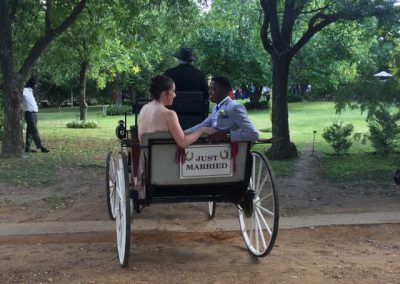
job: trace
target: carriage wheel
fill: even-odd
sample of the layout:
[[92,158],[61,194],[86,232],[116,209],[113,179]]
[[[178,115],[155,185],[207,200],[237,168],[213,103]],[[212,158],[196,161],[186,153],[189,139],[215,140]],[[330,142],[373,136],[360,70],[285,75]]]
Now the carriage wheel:
[[275,179],[270,165],[267,159],[263,154],[256,152],[251,152],[252,158],[252,168],[249,189],[247,195],[242,202],[238,205],[239,209],[239,221],[243,237],[247,247],[252,254],[259,257],[266,256],[273,248],[277,235],[279,218],[278,199]]
[[115,193],[116,187],[116,172],[114,160],[112,154],[112,152],[109,152],[107,156],[106,163],[105,180],[106,178],[106,191],[107,203],[108,213],[111,220],[115,220],[115,215],[116,191]]
[[216,203],[215,201],[210,201],[212,202],[208,202],[209,212],[209,218],[212,219],[215,217]]
[[117,168],[116,191],[116,206],[115,210],[116,222],[116,229],[117,245],[119,262],[122,267],[124,267],[128,264],[130,247],[130,234],[131,218],[129,186],[128,172],[128,168],[126,154],[121,151],[118,156]]

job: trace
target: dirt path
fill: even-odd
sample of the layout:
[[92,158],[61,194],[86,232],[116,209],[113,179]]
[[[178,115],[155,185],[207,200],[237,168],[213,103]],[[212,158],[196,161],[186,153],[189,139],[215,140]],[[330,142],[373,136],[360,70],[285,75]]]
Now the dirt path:
[[[338,226],[280,230],[276,244],[270,256],[260,259],[253,258],[248,254],[239,232],[188,233],[166,232],[133,232],[129,266],[126,270],[119,267],[116,260],[114,233],[68,234],[0,237],[0,283],[240,283],[245,281],[251,283],[399,283],[400,273],[400,224],[383,224],[367,226]],[[9,186],[0,183],[0,223],[54,221],[79,221],[108,220],[105,201],[103,169],[65,169],[57,173],[57,183],[38,188]],[[395,186],[383,186],[378,184],[354,183],[332,183],[321,178],[318,156],[305,152],[298,161],[295,176],[278,180],[281,216],[299,216],[338,213],[386,212],[399,211],[400,189]],[[206,205],[197,203],[153,205],[134,217],[144,222],[157,218],[182,223],[189,222],[194,229],[206,222]],[[226,219],[238,217],[235,208],[229,204],[218,204],[216,218]]]
[[250,256],[245,249],[242,239],[238,232],[208,233],[203,234],[191,233],[134,233],[130,257],[130,263],[126,269],[122,269],[117,264],[112,234],[80,234],[68,236],[38,236],[23,238],[0,239],[1,256],[0,261],[0,277],[2,283],[336,283],[399,283],[400,260],[400,225],[394,225],[325,227],[310,229],[300,229],[284,230],[280,232],[275,248],[269,256],[259,259]]

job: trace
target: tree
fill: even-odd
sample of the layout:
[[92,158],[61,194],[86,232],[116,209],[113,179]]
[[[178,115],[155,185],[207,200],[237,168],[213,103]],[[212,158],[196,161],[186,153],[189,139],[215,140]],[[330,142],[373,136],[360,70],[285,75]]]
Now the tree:
[[[45,1],[14,1],[0,0],[0,62],[3,81],[2,88],[5,94],[4,105],[4,136],[2,142],[2,153],[6,155],[21,155],[23,148],[22,109],[21,107],[23,86],[28,77],[33,66],[38,59],[50,43],[59,35],[63,32],[74,22],[85,6],[86,0],[75,1],[76,5],[71,1],[67,3],[63,2],[49,0]],[[23,32],[23,27],[27,23],[35,25],[40,34],[36,36],[27,37],[24,46],[17,46],[16,41],[17,34]],[[26,52],[21,52],[21,56],[17,57],[19,47]]]
[[263,14],[262,25],[260,29],[260,36],[264,49],[270,54],[272,61],[272,125],[273,138],[279,138],[273,141],[272,147],[266,153],[271,159],[283,159],[293,157],[297,155],[297,150],[295,145],[290,141],[288,117],[287,90],[288,86],[289,68],[291,62],[294,57],[305,45],[316,34],[329,25],[336,22],[354,21],[374,16],[381,17],[387,17],[391,15],[394,10],[392,1],[381,0],[377,1],[360,0],[356,1],[335,1],[287,0],[283,1],[273,0],[260,0],[260,4],[262,9]]
[[[50,78],[57,85],[69,84],[71,89],[75,84],[71,82],[77,82],[79,91],[77,96],[80,110],[80,120],[86,121],[87,104],[86,101],[86,86],[88,78],[98,80],[100,70],[104,70],[104,73],[109,73],[114,78],[118,72],[131,68],[133,64],[126,49],[122,46],[120,38],[121,34],[117,32],[116,14],[120,11],[120,16],[123,12],[123,6],[118,3],[99,2],[97,3],[93,2],[86,5],[86,9],[81,14],[78,20],[74,22],[68,30],[60,36],[46,52],[42,58],[38,68],[42,74]],[[104,78],[99,78],[99,85],[104,84],[100,81]]]
[[257,22],[259,15],[257,3],[253,1],[243,1],[215,0],[208,14],[203,18],[203,26],[198,29],[198,36],[194,45],[200,50],[202,56],[199,59],[199,65],[204,72],[214,75],[222,74],[228,77],[232,81],[233,85],[241,87],[253,83],[257,92],[251,98],[253,104],[257,105],[261,95],[262,87],[266,85],[270,80],[270,65],[265,63],[265,53],[259,39],[259,35],[257,26]]

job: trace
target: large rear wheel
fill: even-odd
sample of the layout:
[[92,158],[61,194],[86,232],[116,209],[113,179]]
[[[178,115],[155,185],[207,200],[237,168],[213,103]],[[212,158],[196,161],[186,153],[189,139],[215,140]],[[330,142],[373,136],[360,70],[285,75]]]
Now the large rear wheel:
[[112,153],[113,152],[109,152],[106,159],[106,168],[105,173],[106,185],[106,189],[107,207],[109,216],[111,220],[115,220],[115,216],[116,190],[116,172],[114,160]]
[[242,234],[245,242],[251,254],[260,257],[268,255],[274,245],[277,236],[279,219],[278,199],[275,178],[268,160],[263,154],[256,152],[251,152],[252,160],[252,168],[249,186],[246,196],[242,202],[238,205],[239,209],[239,220]]
[[116,193],[116,206],[115,210],[116,224],[116,233],[117,241],[118,257],[120,265],[123,267],[127,266],[129,258],[130,245],[131,213],[130,206],[129,181],[127,159],[125,153],[120,152],[118,156],[117,168]]

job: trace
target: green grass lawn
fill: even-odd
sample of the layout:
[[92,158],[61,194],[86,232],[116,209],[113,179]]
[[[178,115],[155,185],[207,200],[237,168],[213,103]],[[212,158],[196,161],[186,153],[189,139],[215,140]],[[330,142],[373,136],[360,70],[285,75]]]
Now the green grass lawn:
[[[95,129],[69,129],[65,127],[67,122],[77,120],[79,107],[66,107],[62,108],[44,108],[40,110],[38,128],[45,146],[50,148],[51,152],[47,154],[34,154],[22,159],[0,159],[0,180],[12,183],[23,184],[40,184],[52,182],[55,170],[72,167],[71,168],[103,167],[105,158],[108,151],[119,151],[119,142],[115,135],[115,129],[118,120],[124,119],[124,116],[113,116],[103,117],[102,112],[102,107],[89,107],[87,120],[96,121],[100,127]],[[371,179],[379,181],[392,180],[391,176],[396,169],[400,169],[400,154],[389,157],[382,157],[373,153],[373,148],[369,145],[354,143],[347,156],[336,156],[330,146],[323,139],[321,135],[324,129],[337,120],[353,124],[355,132],[367,133],[367,127],[364,116],[358,110],[346,111],[339,115],[335,114],[334,104],[325,102],[289,103],[289,123],[291,139],[296,145],[300,153],[304,151],[310,151],[313,143],[313,131],[317,131],[315,137],[315,151],[322,155],[323,171],[327,178],[334,180],[344,180]],[[257,128],[267,132],[261,132],[261,137],[267,138],[273,135],[269,132],[271,128],[270,112],[266,111],[250,111],[249,116]],[[295,160],[288,161],[273,161],[273,167],[278,176],[286,176],[292,174],[294,170]],[[128,115],[128,125],[134,124],[134,116]],[[257,145],[256,150],[265,151],[265,145]]]

